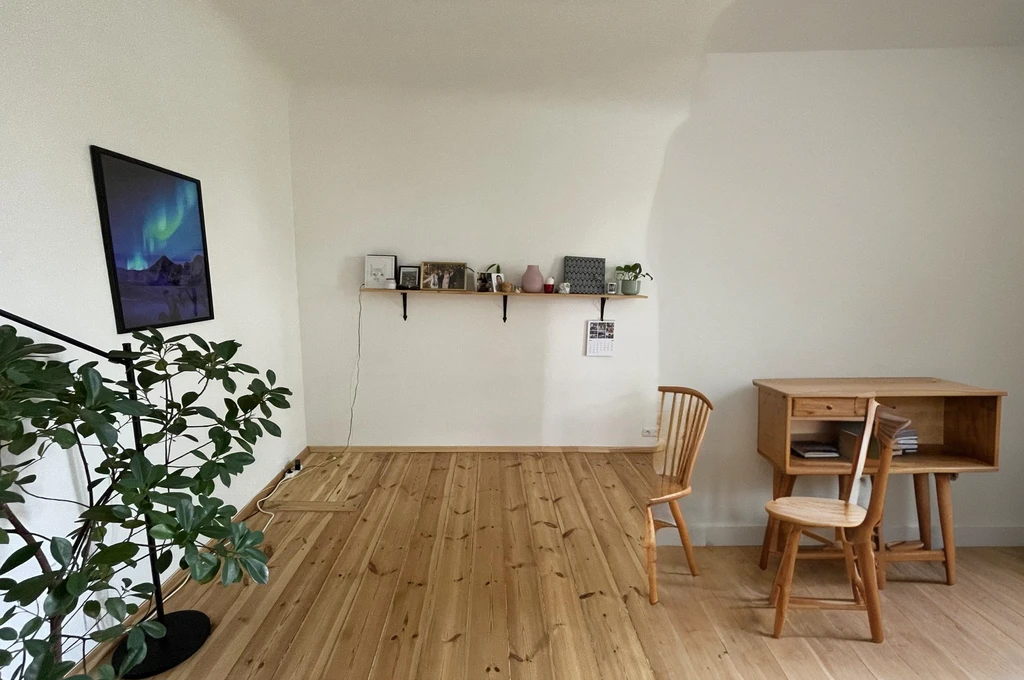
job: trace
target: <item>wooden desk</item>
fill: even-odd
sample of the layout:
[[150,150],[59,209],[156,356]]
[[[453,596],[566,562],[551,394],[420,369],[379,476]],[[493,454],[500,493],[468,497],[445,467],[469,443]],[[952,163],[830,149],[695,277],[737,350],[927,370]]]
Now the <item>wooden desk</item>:
[[[944,561],[948,585],[955,583],[955,547],[950,483],[959,473],[998,471],[1001,400],[1008,393],[934,378],[825,378],[753,380],[758,390],[757,452],[771,462],[774,468],[773,499],[790,495],[798,475],[834,475],[839,478],[841,495],[848,495],[852,462],[847,459],[806,459],[790,455],[791,441],[805,439],[823,440],[836,439],[844,423],[862,421],[870,396],[911,420],[919,438],[918,452],[893,458],[891,474],[913,474],[921,541],[885,545],[879,527],[879,560],[881,580],[884,584],[884,565],[889,561]],[[928,474],[934,475],[944,550],[932,550]],[[769,522],[762,547],[761,568],[766,568],[770,554],[777,552],[777,528]],[[842,557],[828,549],[820,554],[805,553],[800,556]],[[872,460],[865,466],[865,474],[872,473]]]

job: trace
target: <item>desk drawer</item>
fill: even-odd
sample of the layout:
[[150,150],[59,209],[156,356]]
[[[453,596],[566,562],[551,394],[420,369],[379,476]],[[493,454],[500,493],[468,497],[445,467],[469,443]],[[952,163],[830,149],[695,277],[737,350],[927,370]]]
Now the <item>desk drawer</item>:
[[863,398],[793,398],[792,415],[796,417],[842,417],[865,416],[867,400]]

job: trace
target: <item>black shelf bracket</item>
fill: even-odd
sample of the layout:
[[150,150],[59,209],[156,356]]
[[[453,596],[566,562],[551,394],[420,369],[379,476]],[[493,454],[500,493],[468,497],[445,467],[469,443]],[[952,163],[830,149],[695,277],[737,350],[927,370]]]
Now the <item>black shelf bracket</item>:
[[503,295],[503,322],[507,323],[507,315],[508,299],[508,295]]
[[407,320],[407,293],[402,291],[403,318],[403,320]]
[[605,306],[607,301],[607,297],[600,297],[600,321],[604,321],[605,310]]

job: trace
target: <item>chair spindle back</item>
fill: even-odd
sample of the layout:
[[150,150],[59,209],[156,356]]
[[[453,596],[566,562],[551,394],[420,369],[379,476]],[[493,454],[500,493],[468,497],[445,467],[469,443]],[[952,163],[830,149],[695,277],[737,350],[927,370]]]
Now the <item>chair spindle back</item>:
[[658,450],[655,456],[655,469],[659,474],[672,478],[684,488],[689,487],[693,469],[705,433],[710,412],[714,408],[706,396],[690,388],[675,386],[658,386],[661,394],[658,418]]
[[874,432],[879,444],[879,466],[873,478],[871,495],[866,515],[864,522],[860,525],[859,530],[870,532],[882,520],[888,478],[893,456],[893,447],[898,435],[911,424],[910,420],[897,415],[891,409],[882,408],[876,412],[874,427]]
[[878,403],[873,397],[868,400],[863,430],[853,467],[853,480],[848,503],[857,504],[860,486],[860,479],[863,473],[874,429]]

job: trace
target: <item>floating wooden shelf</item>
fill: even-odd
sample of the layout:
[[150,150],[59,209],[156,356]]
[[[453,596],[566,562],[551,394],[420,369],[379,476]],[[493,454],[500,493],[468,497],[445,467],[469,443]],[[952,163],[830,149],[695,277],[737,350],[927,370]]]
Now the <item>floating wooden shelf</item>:
[[407,321],[408,294],[435,295],[446,295],[492,297],[499,296],[503,297],[503,321],[507,321],[507,306],[509,297],[516,297],[538,299],[581,299],[590,298],[601,299],[601,320],[604,320],[605,304],[609,298],[624,300],[647,299],[646,295],[573,294],[545,293],[520,293],[480,292],[465,290],[410,290],[369,288],[361,287],[360,292],[391,294],[401,294],[403,302],[403,319]]

